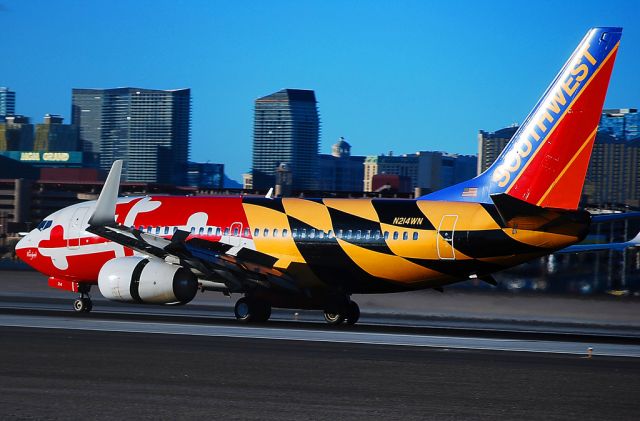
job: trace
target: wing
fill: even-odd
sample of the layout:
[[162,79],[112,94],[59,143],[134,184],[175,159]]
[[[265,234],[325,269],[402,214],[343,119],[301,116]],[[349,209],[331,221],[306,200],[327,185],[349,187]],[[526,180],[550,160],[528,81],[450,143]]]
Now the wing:
[[189,269],[201,279],[222,282],[228,292],[244,292],[257,285],[284,289],[295,292],[300,292],[293,279],[281,270],[274,267],[277,258],[245,247],[210,241],[199,238],[190,238],[190,232],[177,230],[170,239],[143,232],[137,229],[118,224],[115,219],[115,215],[122,160],[114,162],[97,202],[95,211],[89,221],[89,226],[86,230],[96,235],[144,254],[153,256]]

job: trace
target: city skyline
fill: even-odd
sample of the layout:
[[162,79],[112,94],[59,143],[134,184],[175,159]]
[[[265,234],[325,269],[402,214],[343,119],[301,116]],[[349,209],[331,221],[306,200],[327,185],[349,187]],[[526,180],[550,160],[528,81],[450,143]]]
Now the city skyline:
[[[639,4],[630,2],[605,10],[595,2],[539,3],[495,2],[485,5],[460,2],[449,5],[407,1],[397,5],[381,2],[268,3],[242,2],[238,4],[193,2],[179,9],[173,2],[117,2],[76,7],[74,2],[40,3],[11,3],[0,1],[0,19],[12,34],[12,49],[19,51],[0,75],[0,84],[16,92],[16,112],[38,120],[46,113],[59,114],[71,121],[71,88],[111,88],[121,86],[139,86],[151,89],[192,88],[192,160],[224,163],[230,177],[239,181],[241,173],[250,171],[254,100],[284,88],[314,89],[323,123],[319,153],[328,153],[332,144],[342,135],[351,143],[355,155],[377,155],[392,150],[398,154],[434,149],[465,154],[476,154],[478,130],[494,131],[516,122],[521,122],[562,64],[563,59],[591,26],[617,25],[625,29],[605,108],[637,107],[640,93],[636,74],[640,60]],[[43,39],[52,47],[42,49]]]

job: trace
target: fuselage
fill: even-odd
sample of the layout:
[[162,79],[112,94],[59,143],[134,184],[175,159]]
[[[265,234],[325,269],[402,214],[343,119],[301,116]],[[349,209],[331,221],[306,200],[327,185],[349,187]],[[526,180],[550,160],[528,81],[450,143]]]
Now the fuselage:
[[[315,199],[246,197],[195,197],[153,196],[117,199],[116,223],[159,237],[170,238],[178,230],[190,232],[190,237],[251,249],[277,258],[274,268],[287,274],[303,289],[337,288],[348,293],[370,293],[400,291],[440,286],[472,277],[481,277],[565,247],[581,240],[588,229],[589,219],[580,212],[562,211],[558,221],[537,217],[520,217],[517,223],[506,223],[492,204],[390,199]],[[58,279],[96,284],[100,267],[113,258],[134,255],[133,250],[85,231],[96,202],[85,202],[58,211],[47,218],[18,244],[16,252],[22,259],[41,272]]]

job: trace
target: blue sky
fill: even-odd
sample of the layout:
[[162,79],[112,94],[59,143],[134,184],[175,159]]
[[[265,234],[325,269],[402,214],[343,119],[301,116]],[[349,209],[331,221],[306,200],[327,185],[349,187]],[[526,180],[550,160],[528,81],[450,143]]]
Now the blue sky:
[[0,25],[5,33],[0,71],[0,85],[17,91],[17,112],[40,122],[45,113],[61,114],[70,122],[71,89],[131,86],[156,89],[192,88],[192,160],[225,163],[227,175],[238,180],[251,166],[253,100],[283,88],[315,89],[322,123],[320,151],[327,154],[338,137],[343,136],[352,144],[352,153],[360,155],[438,150],[468,154],[477,152],[477,133],[479,129],[493,131],[523,119],[590,26],[624,26],[622,40],[605,107],[640,107],[640,1],[504,1],[482,2],[452,1],[242,1],[16,1],[0,0]]

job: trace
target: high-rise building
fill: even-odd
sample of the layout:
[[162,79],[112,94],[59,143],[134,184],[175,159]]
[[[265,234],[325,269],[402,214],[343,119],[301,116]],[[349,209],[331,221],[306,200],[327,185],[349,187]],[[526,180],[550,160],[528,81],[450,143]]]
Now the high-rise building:
[[637,109],[631,108],[625,109],[604,109],[600,121],[598,131],[614,136],[619,139],[628,141],[640,137],[640,115]]
[[315,93],[311,90],[284,89],[275,93],[259,98],[255,102],[253,153],[252,173],[253,177],[253,188],[258,189],[266,189],[274,186],[276,171],[283,163],[291,173],[293,190],[314,190],[318,188],[318,152],[320,125]]
[[639,206],[640,202],[640,138],[629,141],[622,139],[604,132],[598,132],[594,145],[583,189],[583,197],[588,204],[599,205],[609,204]]
[[320,173],[319,182],[319,189],[323,191],[334,192],[355,192],[362,191],[364,175],[364,156],[351,156],[351,145],[341,137],[332,147],[332,154],[319,154],[319,169]]
[[5,87],[0,87],[0,121],[4,120],[6,116],[15,115],[15,92],[10,90]]
[[483,172],[493,164],[519,127],[515,125],[492,132],[486,132],[480,129],[478,136],[478,147],[477,170],[477,176]]
[[210,163],[204,163],[188,162],[187,181],[187,185],[190,186],[208,189],[222,189],[224,185],[224,164]]
[[39,151],[80,151],[78,128],[74,125],[63,124],[63,118],[58,115],[45,114],[43,123],[35,125],[35,131],[34,150]]
[[11,115],[5,117],[5,122],[0,122],[0,151],[33,151],[34,142],[33,141],[34,129],[28,117],[17,115]]
[[464,155],[452,154],[434,151],[422,151],[414,154],[406,154],[398,156],[390,155],[369,156],[365,159],[364,168],[364,191],[369,192],[374,191],[373,177],[380,174],[395,175],[409,178],[411,189],[419,188],[425,194],[460,182],[469,179],[475,171],[477,157],[470,155]]
[[117,88],[113,89],[73,89],[72,100],[72,124],[78,126],[83,150],[87,152],[99,153],[100,168],[108,170],[113,161],[119,159],[124,159],[122,178],[126,181],[180,184],[185,183],[190,143],[190,89],[168,90],[158,90],[135,88]]
[[[583,204],[600,206],[609,204],[620,205],[640,206],[640,135],[630,138],[638,130],[637,109],[618,109],[616,110],[603,110],[599,128],[594,145],[589,164],[582,194]],[[479,173],[487,169],[495,160],[519,127],[508,127],[492,133],[480,131],[479,138],[479,153],[482,158],[482,163],[479,159]]]

